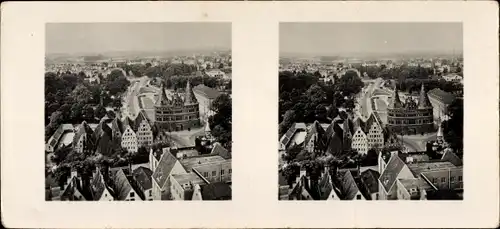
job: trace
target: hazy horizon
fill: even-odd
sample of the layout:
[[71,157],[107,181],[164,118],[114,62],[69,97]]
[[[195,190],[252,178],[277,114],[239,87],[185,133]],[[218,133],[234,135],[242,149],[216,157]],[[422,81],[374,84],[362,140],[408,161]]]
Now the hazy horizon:
[[280,23],[279,39],[280,43],[280,55],[291,54],[327,56],[358,54],[375,55],[409,54],[414,53],[433,53],[450,54],[454,53],[459,54],[463,52],[463,36],[461,23],[350,23]]
[[184,22],[155,22],[151,23],[46,23],[46,54],[69,54],[92,53],[131,52],[157,52],[186,50],[231,49],[231,23],[226,23],[212,22],[206,23]]

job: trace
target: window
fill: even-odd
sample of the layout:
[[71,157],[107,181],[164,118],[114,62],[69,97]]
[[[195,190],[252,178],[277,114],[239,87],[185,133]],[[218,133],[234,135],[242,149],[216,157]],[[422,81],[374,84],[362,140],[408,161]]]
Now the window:
[[152,196],[152,190],[149,190],[149,196]]
[[208,172],[204,172],[203,175],[204,177],[208,177]]
[[437,179],[436,178],[432,178],[432,183],[437,183]]
[[212,176],[216,176],[216,171],[212,171]]
[[455,178],[456,177],[450,177],[450,182],[454,182]]
[[130,193],[130,197],[134,197],[134,194],[136,193],[132,192]]
[[359,193],[356,197],[357,200],[361,200],[361,195]]
[[444,177],[442,177],[441,180],[442,183],[446,182],[446,178]]
[[130,201],[134,201],[134,198],[131,198]]
[[232,169],[229,169],[229,174],[233,173],[232,172]]
[[221,170],[220,174],[223,175],[224,175],[224,170]]
[[463,181],[462,180],[462,176],[459,176],[458,179],[459,182]]

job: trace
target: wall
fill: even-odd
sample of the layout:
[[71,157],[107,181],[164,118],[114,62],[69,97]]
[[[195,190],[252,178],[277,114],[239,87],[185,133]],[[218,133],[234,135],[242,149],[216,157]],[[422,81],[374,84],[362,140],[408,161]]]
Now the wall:
[[403,185],[399,180],[397,180],[395,185],[397,190],[397,199],[400,200],[410,200],[410,195],[407,191],[405,187]]
[[382,146],[384,142],[382,129],[378,123],[376,122],[374,122],[370,128],[368,134],[367,133],[368,144],[368,148],[372,148],[380,146]]
[[435,98],[431,96],[429,96],[429,99],[433,107],[433,116],[434,120],[438,120],[440,117],[443,118],[447,115],[446,114],[447,106],[440,101]]
[[[205,178],[209,181],[212,182],[227,182],[231,181],[232,173],[228,172],[232,169],[231,164],[231,160],[228,160],[221,163],[204,165],[199,166],[193,168],[195,169]],[[224,170],[224,174],[222,176],[221,173],[222,170]]]
[[171,179],[171,182],[170,191],[172,195],[173,200],[184,200],[184,190],[181,186],[175,179]]
[[353,138],[351,146],[352,148],[357,150],[359,154],[367,154],[368,148],[368,143],[367,138],[365,134],[361,129],[362,128],[358,128],[353,136]]
[[103,191],[101,198],[100,197],[99,201],[112,201],[114,200],[113,196],[109,193],[107,189],[104,189],[104,193]]
[[129,193],[125,199],[125,201],[142,201],[141,197],[132,189],[131,189]]
[[127,126],[122,136],[122,139],[121,146],[128,150],[130,152],[137,152],[138,149],[137,144],[137,137],[134,131],[128,126]]
[[[462,176],[462,180],[463,178],[463,168],[459,167],[458,168],[454,168],[450,169],[427,172],[423,173],[438,189],[446,190],[451,189],[459,189],[463,188],[463,180],[459,181],[459,177]],[[453,177],[453,182],[451,181],[451,177]]]
[[142,120],[141,125],[140,123],[139,129],[137,133],[138,143],[140,145],[151,145],[153,141],[153,134],[150,126],[147,120]]

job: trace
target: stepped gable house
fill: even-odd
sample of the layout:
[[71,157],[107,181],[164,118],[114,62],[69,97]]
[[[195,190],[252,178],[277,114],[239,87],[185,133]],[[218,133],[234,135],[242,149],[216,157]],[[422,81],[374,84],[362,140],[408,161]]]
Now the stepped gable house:
[[192,90],[190,82],[188,81],[183,99],[178,93],[174,93],[171,99],[168,98],[165,91],[165,85],[162,84],[160,95],[154,106],[154,114],[155,120],[154,125],[161,131],[177,131],[188,130],[200,126],[199,104]]
[[393,97],[387,109],[387,121],[388,119],[387,127],[390,132],[400,134],[418,134],[432,132],[434,131],[433,118],[433,108],[425,91],[423,83],[422,85],[418,102],[417,104],[409,95],[404,103],[400,100],[397,88],[395,88]]

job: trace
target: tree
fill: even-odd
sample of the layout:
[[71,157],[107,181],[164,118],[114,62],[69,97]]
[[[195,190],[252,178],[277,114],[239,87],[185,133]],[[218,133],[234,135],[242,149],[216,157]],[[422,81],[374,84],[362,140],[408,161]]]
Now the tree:
[[72,149],[70,146],[66,146],[68,147],[63,147],[56,149],[54,153],[54,157],[53,161],[57,164],[59,164],[63,162],[70,153],[71,153]]
[[110,119],[114,119],[116,116],[115,112],[111,111],[113,110],[108,110],[107,112],[106,110],[106,114]]
[[92,93],[86,86],[82,85],[78,85],[73,91],[70,96],[78,103],[80,103],[84,104],[89,102],[92,98]]
[[367,154],[366,155],[362,161],[363,166],[373,166],[378,164],[378,154],[376,150],[372,148],[373,149],[368,150]]
[[74,103],[71,107],[70,119],[77,121],[81,120],[81,117],[83,113],[83,110],[84,106],[80,103]]
[[458,154],[462,154],[463,152],[463,99],[456,99],[448,108],[448,116],[451,118],[442,122],[442,126],[444,131],[444,137],[445,141],[449,143],[452,149]]
[[107,113],[106,109],[101,105],[99,104],[95,109],[94,113],[94,117],[98,118],[99,119],[103,118]]
[[64,122],[64,120],[63,113],[61,111],[57,111],[53,113],[52,113],[50,117],[50,124],[48,125],[51,125],[55,127],[57,127]]
[[94,119],[94,110],[92,105],[88,104],[84,105],[82,112],[82,116],[85,118],[83,119],[90,120]]
[[281,171],[282,174],[286,179],[288,183],[291,187],[296,178],[300,173],[300,166],[297,164],[291,164],[287,166]]
[[108,81],[113,81],[119,78],[124,77],[125,77],[125,76],[121,70],[116,69],[111,71],[107,78]]
[[163,149],[164,148],[170,147],[170,144],[169,143],[159,142],[158,143],[154,143],[151,145],[151,149],[154,151]]
[[279,125],[279,132],[280,136],[284,134],[296,120],[297,116],[296,118],[295,110],[287,110],[285,114],[283,120]]
[[338,81],[338,83],[336,83],[336,90],[340,91],[343,96],[350,96],[359,93],[364,85],[360,78],[355,71],[347,71]]
[[286,154],[285,159],[287,162],[291,162],[294,161],[301,152],[303,149],[303,147],[299,145],[293,145],[286,150]]
[[114,109],[118,109],[122,107],[122,102],[120,98],[115,98],[112,102],[112,106]]
[[70,175],[71,169],[70,165],[66,164],[65,165],[59,166],[57,167],[53,173],[53,176],[56,182],[62,187],[66,181],[68,176]]

